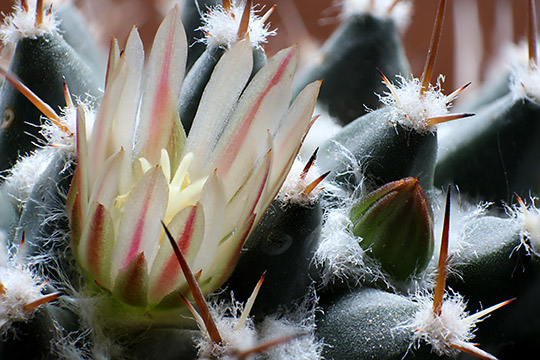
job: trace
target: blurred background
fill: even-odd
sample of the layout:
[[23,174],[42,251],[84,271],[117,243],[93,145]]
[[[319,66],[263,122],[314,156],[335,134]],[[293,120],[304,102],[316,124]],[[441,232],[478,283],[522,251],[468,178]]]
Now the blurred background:
[[[448,92],[470,81],[472,86],[462,94],[462,98],[474,93],[474,88],[487,78],[507,66],[510,43],[518,43],[525,38],[527,22],[527,0],[449,0],[447,7],[447,13],[435,73],[445,74],[446,80],[443,88]],[[265,48],[269,55],[286,46],[296,43],[301,43],[302,56],[304,60],[309,58],[311,51],[323,43],[340,23],[338,8],[335,0],[259,0],[260,4],[268,8],[275,4],[276,8],[270,18],[271,28],[278,28],[278,36],[270,38]],[[90,22],[96,35],[104,45],[108,46],[111,34],[116,36],[122,44],[133,24],[137,25],[147,49],[151,44],[153,35],[164,15],[176,2],[168,0],[74,0]],[[411,21],[403,34],[404,45],[414,76],[420,76],[423,67],[438,3],[436,0],[413,0],[414,7]],[[13,4],[13,0],[0,0],[0,10],[7,14]]]

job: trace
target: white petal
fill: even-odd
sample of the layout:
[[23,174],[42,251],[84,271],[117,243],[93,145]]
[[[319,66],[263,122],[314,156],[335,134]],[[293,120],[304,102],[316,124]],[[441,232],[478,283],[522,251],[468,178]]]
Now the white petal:
[[176,6],[162,22],[156,34],[145,73],[144,93],[136,136],[135,157],[145,157],[154,165],[159,161],[161,149],[167,147],[175,126],[174,122],[177,112],[177,106],[185,70],[187,50],[186,38],[178,9]]
[[117,233],[117,242],[114,252],[112,273],[114,279],[119,269],[126,267],[131,261],[136,256],[143,252],[149,264],[152,263],[157,252],[159,245],[161,230],[161,220],[163,219],[168,199],[168,185],[164,176],[159,166],[147,172],[132,189],[125,203],[120,205],[123,212]]
[[253,60],[252,49],[248,41],[240,41],[232,46],[229,50],[224,53],[215,68],[202,96],[199,107],[187,140],[186,151],[194,153],[197,163],[201,164],[201,169],[194,172],[193,176],[201,176],[214,170],[210,163],[215,148],[220,140],[225,128],[230,125],[228,120],[237,103],[238,98],[244,89],[252,72]]

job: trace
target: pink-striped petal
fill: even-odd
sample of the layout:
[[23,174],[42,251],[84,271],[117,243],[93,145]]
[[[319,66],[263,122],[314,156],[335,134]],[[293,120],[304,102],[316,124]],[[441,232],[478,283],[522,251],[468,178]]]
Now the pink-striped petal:
[[225,196],[222,182],[217,173],[213,172],[208,178],[203,188],[199,202],[202,206],[204,211],[204,215],[207,220],[205,224],[204,237],[198,247],[200,248],[195,258],[191,263],[191,267],[194,272],[202,271],[206,271],[210,265],[214,257],[223,234],[223,230],[225,222],[226,206],[227,201]]
[[132,258],[129,264],[120,270],[116,279],[113,291],[113,294],[120,300],[129,305],[142,307],[147,305],[147,293],[148,277],[147,262],[143,251]]
[[112,289],[111,274],[111,268],[112,254],[115,238],[113,221],[111,215],[107,209],[101,204],[94,202],[90,208],[87,221],[83,230],[77,252],[78,258],[83,268],[90,273],[93,278],[102,288]]
[[113,202],[119,193],[119,184],[122,173],[125,154],[125,151],[122,149],[107,160],[103,166],[101,172],[98,176],[90,198],[90,203],[98,202],[109,208],[113,206]]
[[113,266],[112,272],[114,277],[118,270],[125,267],[132,261],[134,257],[144,251],[148,263],[152,263],[159,246],[161,230],[161,220],[164,216],[168,200],[168,185],[165,177],[160,167],[154,167],[147,172],[131,190],[128,197],[120,207],[123,211],[122,217],[118,229],[116,246],[114,251]]
[[[166,295],[185,284],[185,280],[177,259],[170,244],[166,240],[161,243],[159,251],[152,266],[149,278],[149,303],[157,303]],[[186,256],[188,262],[193,259],[199,249],[199,246],[204,235],[204,212],[201,205],[186,208],[176,215],[167,227],[176,240],[179,247]]]
[[303,89],[292,104],[285,119],[277,130],[274,138],[275,144],[275,148],[269,187],[274,192],[269,194],[268,205],[277,194],[288,173],[301,146],[303,140],[309,128],[321,83],[320,80],[310,84]]
[[206,294],[211,293],[220,287],[230,276],[234,270],[238,261],[243,245],[256,225],[255,214],[252,214],[241,227],[237,228],[238,234],[242,234],[234,241],[230,241],[224,242],[224,246],[220,246],[219,257],[213,264],[208,273],[210,275],[202,281],[201,287]]
[[[82,219],[82,210],[79,193],[78,192],[78,187],[75,181],[72,181],[66,204],[66,208],[69,221],[70,231],[70,243],[75,252],[79,244],[82,233],[82,229],[84,225],[84,221]],[[78,173],[76,168],[74,176]]]
[[117,65],[118,73],[115,77],[109,80],[107,90],[102,98],[99,111],[96,117],[88,145],[89,151],[88,171],[89,173],[89,185],[93,186],[104,162],[113,153],[121,149],[117,149],[113,152],[110,152],[111,137],[113,136],[112,127],[115,116],[118,106],[118,99],[121,98],[129,73],[124,61],[119,61],[122,63]]
[[[223,284],[233,271],[244,243],[256,224],[258,219],[263,215],[255,214],[254,211],[264,192],[268,180],[271,163],[271,152],[269,151],[261,163],[253,173],[249,180],[228,205],[226,209],[227,218],[234,217],[230,214],[236,214],[235,218],[232,223],[226,222],[226,225],[233,225],[234,229],[226,228],[219,246],[213,254],[213,257],[207,265],[201,279],[201,284],[206,294],[214,291]],[[267,209],[260,209],[263,213]]]
[[[233,163],[237,158],[246,155],[239,152],[246,140],[255,121],[262,104],[273,88],[284,81],[289,82],[296,67],[297,59],[297,54],[296,47],[292,47],[279,52],[273,57],[267,63],[256,75],[245,90],[233,115],[230,122],[221,137],[214,151],[215,160],[212,163],[222,177],[227,177]],[[272,125],[266,124],[269,126],[260,128],[257,135],[258,142],[264,141],[266,134],[266,130],[272,128]]]
[[121,92],[116,100],[117,104],[111,131],[114,135],[112,137],[110,153],[115,153],[122,147],[130,157],[133,144],[133,138],[140,98],[141,82],[144,64],[144,52],[143,45],[136,27],[133,27],[128,38],[121,60],[127,71],[125,83]]
[[82,107],[77,107],[76,126],[76,140],[77,162],[77,167],[72,182],[72,186],[74,186],[79,196],[79,204],[80,208],[79,215],[82,221],[84,222],[86,210],[88,206],[89,171],[88,167],[89,161],[89,155],[86,131],[86,126],[85,113]]
[[[229,201],[226,208],[225,232],[235,232],[234,227],[238,227],[256,212],[260,213],[259,218],[266,209],[262,209],[258,206],[260,201],[264,196],[268,183],[272,161],[272,151],[268,150],[264,157],[259,161],[259,165],[253,167],[248,176],[247,181],[243,184]],[[271,135],[266,141],[271,145]]]
[[139,125],[136,136],[135,157],[144,157],[152,164],[157,164],[160,158],[161,149],[167,147],[174,127],[174,122],[185,69],[187,50],[186,37],[178,9],[176,6],[167,16],[160,26],[156,34],[145,73],[144,95],[141,107]]
[[215,68],[209,81],[204,90],[186,145],[186,152],[192,152],[195,156],[195,161],[201,164],[200,169],[194,169],[194,176],[199,177],[207,174],[213,170],[211,161],[214,150],[228,124],[228,120],[237,104],[238,100],[248,81],[252,71],[253,62],[252,47],[247,39],[234,44],[229,50],[224,53]]

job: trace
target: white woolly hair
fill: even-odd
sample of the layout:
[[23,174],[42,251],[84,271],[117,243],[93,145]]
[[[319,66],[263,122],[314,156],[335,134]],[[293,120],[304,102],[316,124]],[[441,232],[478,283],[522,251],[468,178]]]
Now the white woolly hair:
[[35,38],[43,35],[47,33],[58,33],[58,22],[52,12],[45,11],[42,22],[36,26],[35,19],[36,0],[27,0],[28,6],[28,12],[18,3],[13,7],[13,13],[6,16],[4,20],[4,23],[0,29],[0,40],[6,44],[14,44],[22,38]]
[[[220,5],[209,8],[208,12],[202,15],[203,25],[198,29],[204,32],[206,36],[199,40],[210,47],[215,46],[227,48],[238,41],[238,32],[241,21],[244,8],[242,1],[236,0],[230,10],[225,9]],[[270,30],[270,25],[264,23],[264,19],[258,15],[263,9],[259,9],[257,5],[254,5],[251,10],[249,25],[248,27],[249,39],[253,47],[261,48],[262,44],[267,43],[267,37],[276,35],[276,30]]]
[[506,212],[513,218],[521,224],[521,246],[524,246],[528,254],[531,254],[536,256],[540,256],[540,209],[535,205],[539,198],[531,197],[529,206],[524,209],[522,206],[518,205],[506,208]]
[[474,317],[470,317],[466,309],[466,304],[462,296],[456,293],[446,293],[443,302],[440,317],[433,314],[433,296],[428,293],[420,293],[415,296],[415,301],[419,304],[419,308],[411,320],[411,322],[405,326],[413,330],[413,342],[417,347],[422,340],[432,346],[433,351],[440,356],[457,354],[458,350],[450,346],[453,345],[467,342],[473,338],[476,323],[482,320]]
[[293,312],[277,313],[266,317],[259,327],[259,333],[263,343],[274,340],[279,337],[299,335],[300,336],[288,342],[270,349],[266,352],[268,359],[277,360],[285,359],[296,360],[314,360],[321,359],[324,343],[315,336],[315,332],[316,326],[315,319],[318,309],[316,306],[318,299],[314,290],[311,290],[302,302],[297,306]]
[[85,329],[82,333],[72,334],[65,334],[66,330],[61,328],[56,329],[58,333],[54,343],[54,350],[59,359],[79,360],[94,359],[102,360],[116,358],[121,358],[124,350],[123,346],[116,342],[111,336],[103,322],[103,314],[108,312],[108,309],[104,310],[104,304],[107,304],[109,295],[105,294],[86,293],[81,293],[72,288],[69,291],[70,296],[62,296],[63,305],[79,315],[81,324],[81,329]]
[[[277,197],[283,204],[291,203],[306,207],[314,204],[320,198],[320,190],[315,189],[306,195],[304,191],[308,185],[318,178],[321,174],[320,170],[314,163],[311,167],[303,179],[300,176],[305,166],[305,162],[297,158],[296,158],[291,169],[284,182]],[[319,184],[319,188],[323,185]]]
[[521,99],[525,98],[540,103],[540,70],[537,64],[531,62],[530,64],[513,66],[511,76],[510,89],[515,99]]
[[387,277],[381,267],[379,262],[365,255],[364,249],[360,246],[361,238],[355,236],[351,231],[353,225],[350,219],[350,214],[354,201],[367,193],[364,183],[365,180],[362,173],[362,165],[350,151],[335,141],[336,147],[347,166],[343,172],[333,175],[340,176],[345,175],[353,178],[355,191],[351,191],[332,180],[325,180],[324,194],[321,199],[321,205],[325,209],[320,243],[312,261],[321,271],[323,286],[339,282],[355,286],[364,281],[369,281],[373,282],[381,280],[389,287],[393,287],[387,282]]
[[313,113],[315,114],[319,114],[319,118],[314,123],[307,134],[303,142],[299,153],[299,157],[307,161],[316,149],[318,147],[328,140],[342,129],[342,125],[338,124],[337,120],[329,115],[326,107],[319,104],[317,104]]
[[[20,157],[16,163],[7,173],[4,177],[4,183],[1,190],[11,199],[13,204],[21,210],[33,187],[36,182],[47,168],[58,151],[67,151],[66,155],[69,156],[75,155],[76,147],[74,134],[76,133],[76,108],[64,107],[61,111],[61,120],[69,131],[69,135],[65,132],[47,118],[42,117],[43,123],[42,127],[40,131],[45,139],[37,150],[27,156]],[[89,96],[84,100],[77,99],[77,104],[82,107],[85,113],[87,134],[89,134],[95,118],[95,113],[93,110],[93,98]]]
[[95,100],[92,96],[87,95],[85,99],[76,98],[75,107],[65,107],[60,110],[60,118],[63,125],[70,131],[67,133],[51,121],[45,118],[42,127],[41,133],[44,137],[46,141],[45,147],[51,145],[58,148],[66,149],[75,155],[76,147],[76,129],[77,107],[81,107],[85,114],[86,134],[89,136],[93,127],[96,115],[94,108]]
[[395,2],[395,0],[339,0],[342,10],[342,17],[347,18],[353,15],[360,14],[369,14],[375,17],[383,19],[392,19],[396,24],[400,31],[404,31],[410,22],[412,11],[412,1],[407,0],[398,2],[395,6],[391,7]]
[[4,178],[4,183],[2,186],[2,190],[17,208],[21,211],[35,184],[42,174],[48,167],[54,156],[54,151],[44,151],[36,150],[33,154],[19,158],[15,165],[10,169],[8,174]]
[[377,261],[365,255],[364,249],[360,246],[361,239],[351,233],[352,223],[349,216],[350,211],[350,207],[346,205],[339,208],[330,209],[326,212],[321,234],[321,242],[314,256],[314,264],[321,269],[322,275],[322,281],[324,285],[339,282],[343,282],[356,286],[363,281],[374,281],[383,280],[390,287],[385,275]]
[[[488,202],[482,202],[474,204],[469,202],[461,197],[460,191],[454,189],[451,198],[450,224],[449,233],[449,257],[453,257],[453,254],[459,253],[467,243],[470,233],[473,229],[470,225],[475,223],[479,217],[485,215],[488,209],[493,204]],[[434,190],[430,192],[430,196],[433,213],[434,223],[434,231],[435,249],[439,249],[441,240],[444,220],[446,193],[439,190]],[[434,265],[438,262],[438,253],[433,260]]]
[[[448,248],[448,256],[450,265],[448,269],[450,273],[455,271],[453,266],[459,258],[458,254],[467,246],[470,238],[470,232],[474,230],[473,225],[478,218],[485,215],[492,203],[484,202],[473,204],[462,198],[460,192],[454,190],[452,196],[451,201],[450,222]],[[433,213],[434,233],[434,253],[430,262],[421,279],[418,279],[414,285],[416,291],[423,291],[433,289],[435,282],[435,276],[437,271],[442,232],[444,221],[446,193],[440,190],[431,190],[428,195],[431,201],[431,205]]]
[[43,283],[28,267],[18,263],[10,261],[6,266],[0,266],[0,284],[2,284],[4,292],[0,294],[0,335],[8,331],[11,323],[15,321],[28,321],[35,311],[23,309],[26,305],[42,297]]
[[235,300],[231,293],[231,301],[211,301],[210,306],[210,311],[218,329],[223,341],[222,345],[217,345],[212,341],[204,330],[202,332],[204,336],[198,339],[196,345],[198,349],[198,355],[199,359],[215,359],[216,357],[224,360],[231,359],[235,359],[237,351],[249,350],[257,345],[257,333],[252,319],[248,318],[244,326],[236,328],[244,307],[242,303]]
[[394,124],[399,124],[422,133],[435,132],[435,127],[430,125],[427,120],[434,117],[448,115],[451,104],[451,99],[442,93],[441,85],[445,78],[440,74],[435,86],[430,84],[428,90],[421,94],[422,87],[419,79],[416,78],[408,79],[398,75],[398,83],[392,87],[391,92],[385,92],[383,96],[378,95],[382,103],[391,108],[390,122]]

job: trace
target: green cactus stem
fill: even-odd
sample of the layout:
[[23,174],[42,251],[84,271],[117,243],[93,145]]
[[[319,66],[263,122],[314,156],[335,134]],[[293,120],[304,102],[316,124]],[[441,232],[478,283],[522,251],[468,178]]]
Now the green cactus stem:
[[462,121],[447,125],[448,136],[441,138],[440,147],[441,151],[437,164],[435,183],[439,186],[450,183],[458,185],[461,191],[473,198],[500,203],[510,203],[513,193],[525,198],[530,193],[538,195],[540,191],[540,171],[536,165],[540,152],[538,138],[540,131],[537,120],[540,115],[540,92],[539,88],[540,76],[537,50],[536,19],[534,1],[529,1],[528,22],[528,39],[529,61],[527,65],[515,68],[510,86],[511,92],[491,105],[486,107],[469,123]]
[[26,200],[11,241],[17,244],[23,237],[26,241],[27,253],[29,257],[48,255],[44,259],[44,263],[40,264],[46,277],[55,281],[66,281],[65,275],[69,279],[78,280],[80,276],[79,270],[75,267],[73,258],[69,255],[67,234],[69,230],[68,220],[65,215],[65,198],[71,183],[75,164],[69,153],[59,149],[53,155],[48,166],[35,183],[29,196]]
[[[66,105],[63,88],[63,78],[69,85],[74,96],[84,96],[90,94],[95,96],[99,94],[98,87],[91,69],[56,31],[51,31],[35,37],[23,37],[17,42],[15,51],[10,64],[9,71],[14,74],[29,88],[55,110]],[[35,149],[39,143],[45,141],[40,133],[41,113],[16,89],[9,82],[4,82],[1,90],[0,101],[0,113],[4,117],[0,126],[0,170],[5,170],[11,168],[20,156],[27,155]]]
[[66,2],[61,4],[55,12],[56,18],[60,21],[58,26],[65,41],[72,47],[82,60],[89,66],[93,73],[96,84],[103,86],[107,61],[107,57],[104,49],[97,42],[92,34],[87,22],[80,10],[71,2]]
[[127,352],[133,359],[144,360],[179,360],[177,359],[193,360],[197,359],[196,340],[201,337],[200,331],[187,329],[177,329],[171,328],[169,329],[150,329],[135,337],[138,340],[128,347]]
[[466,236],[461,242],[460,249],[452,257],[452,267],[455,271],[450,276],[448,280],[449,286],[467,297],[471,305],[476,304],[481,301],[487,303],[492,303],[517,296],[518,283],[526,276],[526,269],[532,260],[527,256],[525,247],[521,246],[521,226],[515,219],[490,216],[483,216],[469,223],[464,232]]
[[299,90],[315,79],[324,79],[318,100],[320,104],[327,106],[329,114],[337,119],[344,126],[368,111],[365,109],[376,109],[381,105],[376,94],[382,94],[386,89],[377,73],[377,67],[391,79],[395,79],[395,75],[409,76],[410,68],[394,20],[389,17],[384,18],[368,13],[353,14],[341,25],[327,41],[316,56],[316,60],[301,73],[297,82]]
[[373,190],[390,182],[409,177],[417,177],[422,188],[429,190],[432,186],[432,182],[437,150],[437,136],[433,133],[421,133],[410,129],[398,123],[394,126],[390,123],[392,108],[383,108],[360,117],[346,126],[337,134],[322,145],[319,154],[319,166],[332,170],[329,178],[334,179],[348,189],[353,190],[359,185],[358,172],[366,178],[368,190]]
[[204,35],[200,29],[203,24],[200,14],[206,12],[210,7],[214,7],[221,4],[221,0],[196,0],[194,1],[185,1],[182,10],[182,19],[186,32],[187,41],[190,47],[190,50],[188,55],[186,69],[189,71],[196,61],[202,55],[206,48],[203,42],[199,41]]
[[56,347],[67,335],[75,337],[81,334],[79,327],[77,315],[71,311],[52,304],[40,305],[40,307],[29,321],[25,322],[17,322],[12,325],[10,331],[4,336],[0,342],[0,358],[5,359],[53,359],[58,358],[58,350]]
[[293,204],[284,204],[279,200],[275,200],[270,207],[253,233],[245,243],[238,263],[233,274],[225,285],[226,289],[233,291],[238,300],[245,301],[251,294],[253,285],[261,274],[266,271],[265,281],[259,293],[258,299],[253,308],[252,313],[257,316],[261,317],[266,314],[271,314],[281,307],[293,305],[306,295],[310,286],[317,277],[317,273],[312,267],[311,260],[318,246],[322,221],[322,211],[319,203],[308,206]]
[[337,360],[360,359],[390,359],[395,360],[402,359],[407,352],[412,342],[412,332],[401,326],[406,322],[417,309],[417,304],[405,297],[378,290],[368,288],[364,288],[347,294],[338,293],[328,300],[322,300],[324,311],[317,317],[317,336],[323,339],[330,346],[325,346],[322,354],[324,358]]
[[[178,110],[185,132],[189,133],[205,88],[217,63],[226,50],[224,46],[208,45],[199,57],[191,67],[184,80],[180,97]],[[248,28],[251,12],[251,4],[248,2],[244,8],[243,17],[238,30],[238,41],[246,40],[249,34]],[[266,56],[262,48],[257,46],[252,46],[253,50],[253,66],[251,78],[266,64]]]
[[434,181],[436,186],[443,186],[450,183],[457,185],[462,193],[468,195],[472,201],[479,200],[509,203],[514,192],[525,198],[531,190],[536,195],[540,190],[540,171],[536,165],[540,150],[540,145],[537,140],[540,132],[537,119],[540,114],[540,104],[528,99],[514,99],[511,93],[482,111],[474,119],[465,119],[448,125],[448,135],[440,138],[440,154],[437,162]]

